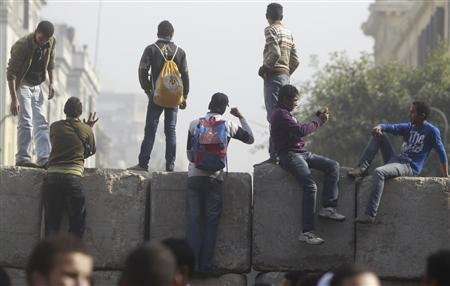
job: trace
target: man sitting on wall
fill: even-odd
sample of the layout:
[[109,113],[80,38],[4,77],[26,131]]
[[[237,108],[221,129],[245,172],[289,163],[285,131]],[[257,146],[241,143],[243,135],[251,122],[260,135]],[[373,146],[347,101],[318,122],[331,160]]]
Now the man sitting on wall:
[[[372,136],[359,162],[357,167],[349,171],[348,175],[354,178],[360,177],[365,175],[374,158],[380,150],[385,164],[375,169],[374,173],[372,190],[365,214],[357,218],[356,222],[368,224],[375,222],[375,218],[381,201],[385,180],[401,176],[414,176],[419,175],[432,149],[434,149],[438,152],[441,164],[441,170],[443,178],[448,176],[448,162],[445,148],[442,142],[439,130],[433,125],[427,121],[430,113],[430,108],[425,102],[419,101],[414,101],[410,107],[410,122],[397,124],[379,124],[372,129]],[[385,133],[403,137],[404,142],[401,154],[396,154],[394,149]]]
[[338,196],[339,166],[338,162],[322,156],[314,154],[306,150],[304,137],[314,132],[328,120],[329,116],[328,111],[319,111],[316,113],[317,117],[309,123],[298,123],[296,119],[291,113],[298,106],[299,94],[297,88],[291,85],[284,85],[280,91],[278,104],[271,117],[271,134],[275,149],[280,159],[280,163],[281,167],[291,173],[296,179],[303,189],[303,231],[299,238],[303,242],[310,244],[320,244],[325,241],[314,233],[314,215],[316,203],[316,199],[317,187],[311,173],[311,168],[325,172],[324,188],[322,195],[322,208],[319,213],[319,217],[325,218],[337,221],[342,221],[346,218],[336,211]]

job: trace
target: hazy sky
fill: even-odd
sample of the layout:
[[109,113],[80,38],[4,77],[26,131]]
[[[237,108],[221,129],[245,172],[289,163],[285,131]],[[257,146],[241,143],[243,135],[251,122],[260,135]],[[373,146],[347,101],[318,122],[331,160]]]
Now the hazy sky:
[[[118,92],[134,92],[144,94],[140,88],[137,76],[137,67],[144,48],[155,41],[157,25],[162,19],[171,21],[175,29],[174,42],[186,50],[191,82],[187,111],[179,111],[177,131],[178,145],[178,156],[186,157],[184,150],[188,123],[194,118],[202,115],[206,110],[210,97],[214,92],[221,91],[229,95],[231,106],[238,106],[253,128],[257,144],[265,140],[266,123],[263,96],[263,82],[257,75],[257,71],[262,62],[262,52],[264,45],[265,11],[268,1],[102,1],[100,32],[97,63],[102,90],[110,90]],[[308,66],[310,55],[317,55],[321,65],[327,61],[329,53],[336,51],[345,51],[352,57],[358,57],[361,51],[372,52],[373,40],[362,33],[361,25],[368,18],[370,1],[315,1],[279,1],[284,7],[284,23],[293,33],[301,58],[301,65],[292,78],[293,83],[308,80],[313,72]],[[43,11],[43,17],[58,23],[66,23],[76,28],[76,39],[79,44],[87,44],[93,61],[94,61],[99,1],[49,1]],[[240,143],[231,143],[229,151],[230,170],[251,171],[253,164],[267,158],[266,151],[252,152],[252,148]],[[99,97],[99,101],[108,99]]]

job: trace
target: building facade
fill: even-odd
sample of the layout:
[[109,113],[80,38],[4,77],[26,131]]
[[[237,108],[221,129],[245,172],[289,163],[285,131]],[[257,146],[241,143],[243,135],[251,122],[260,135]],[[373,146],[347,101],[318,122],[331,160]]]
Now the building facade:
[[374,50],[375,60],[377,64],[383,64],[394,60],[407,65],[416,66],[420,66],[424,64],[430,52],[442,43],[449,43],[450,35],[450,16],[449,1],[436,0],[418,1],[413,0],[403,1],[393,1],[377,0],[370,7],[370,15],[368,20],[362,25],[362,29],[366,35],[373,37],[375,41]]
[[[98,78],[90,62],[87,48],[78,46],[75,40],[75,29],[65,24],[55,24],[55,34],[56,42],[54,79],[55,97],[47,102],[46,106],[47,118],[50,123],[64,118],[63,107],[66,100],[71,96],[79,96],[83,103],[85,115],[94,110],[96,101],[99,94],[99,83]],[[17,139],[17,118],[10,116],[9,108],[10,104],[10,97],[6,77],[6,69],[12,45],[21,37],[33,31],[40,20],[40,11],[47,1],[39,0],[27,0],[23,1],[3,0],[0,4],[0,103],[0,165],[14,165]],[[88,161],[88,166],[95,166],[95,158]],[[44,92],[47,96],[48,88],[44,82]]]

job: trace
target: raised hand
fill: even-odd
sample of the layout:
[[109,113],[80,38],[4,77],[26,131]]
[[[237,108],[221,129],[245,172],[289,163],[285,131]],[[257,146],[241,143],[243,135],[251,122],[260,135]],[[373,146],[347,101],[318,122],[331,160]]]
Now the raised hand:
[[382,136],[383,134],[381,127],[381,126],[378,125],[376,126],[372,129],[372,135],[376,137]]
[[84,118],[83,121],[84,123],[88,125],[92,128],[99,119],[98,116],[96,119],[96,112],[92,113],[90,113],[87,122]]

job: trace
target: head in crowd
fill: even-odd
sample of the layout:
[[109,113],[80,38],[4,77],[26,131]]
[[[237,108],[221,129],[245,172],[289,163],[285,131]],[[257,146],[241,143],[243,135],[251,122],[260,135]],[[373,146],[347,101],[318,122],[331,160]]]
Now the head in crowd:
[[429,117],[430,113],[430,108],[428,104],[424,102],[420,101],[414,101],[410,107],[410,117],[411,123],[416,124],[421,124]]
[[266,15],[266,19],[268,20],[269,24],[271,24],[277,21],[281,21],[283,18],[283,6],[277,3],[272,3],[267,6]]
[[281,285],[284,286],[296,286],[298,282],[299,281],[304,278],[306,274],[302,271],[289,271],[291,272],[287,272],[284,276],[284,278]]
[[8,274],[7,273],[1,266],[0,268],[0,285],[3,286],[11,286],[11,281]]
[[173,26],[169,21],[165,20],[161,22],[160,22],[158,26],[158,29],[157,34],[158,38],[162,38],[164,39],[171,40],[173,36],[174,32],[174,30]]
[[450,250],[442,250],[432,254],[427,258],[427,262],[426,271],[424,279],[424,285],[429,286],[439,286],[450,285]]
[[373,273],[364,268],[360,268],[354,265],[346,266],[342,267],[335,272],[332,279],[331,278],[330,286],[381,286],[380,282],[377,276]]
[[288,111],[292,111],[298,106],[298,102],[300,98],[300,95],[298,90],[295,86],[288,84],[289,85],[284,85],[280,90],[278,98],[279,106],[288,110]]
[[120,286],[171,286],[173,283],[176,271],[176,260],[170,250],[162,244],[157,242],[145,245],[139,247],[130,253],[127,258],[125,264],[119,283]]
[[64,112],[68,118],[78,118],[81,116],[82,112],[82,104],[79,98],[75,97],[70,97],[65,104],[64,108]]
[[87,251],[82,241],[68,234],[56,236],[43,240],[36,246],[32,252],[26,267],[26,278],[29,286],[90,286],[93,267],[93,258]]
[[195,257],[192,249],[189,245],[187,241],[184,239],[169,238],[162,241],[163,245],[164,245],[171,251],[175,258],[177,265],[177,274],[175,275],[174,282],[175,285],[188,285],[195,266]]
[[228,96],[222,93],[219,92],[214,94],[213,95],[209,104],[209,111],[213,113],[224,114],[229,104]]
[[34,33],[35,41],[39,46],[42,46],[47,43],[49,39],[53,36],[54,32],[54,27],[52,23],[48,21],[41,21],[38,25]]

